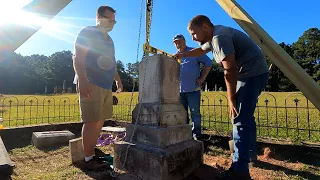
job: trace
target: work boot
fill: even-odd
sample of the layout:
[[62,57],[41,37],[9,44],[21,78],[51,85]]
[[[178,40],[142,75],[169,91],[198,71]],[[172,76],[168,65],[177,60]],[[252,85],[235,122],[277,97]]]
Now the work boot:
[[109,164],[101,160],[99,157],[95,156],[92,159],[84,163],[86,164],[84,165],[86,170],[91,171],[97,171],[110,168]]

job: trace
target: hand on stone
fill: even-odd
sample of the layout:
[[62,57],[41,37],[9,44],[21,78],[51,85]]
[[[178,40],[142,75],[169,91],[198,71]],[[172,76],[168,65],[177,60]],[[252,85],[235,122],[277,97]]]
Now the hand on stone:
[[180,59],[184,57],[184,54],[182,53],[177,53],[173,55],[175,56],[173,57],[177,57],[175,58]]

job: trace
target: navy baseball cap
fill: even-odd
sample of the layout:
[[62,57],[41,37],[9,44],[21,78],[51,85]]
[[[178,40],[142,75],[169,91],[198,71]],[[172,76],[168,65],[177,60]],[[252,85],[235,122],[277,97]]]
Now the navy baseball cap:
[[177,40],[185,40],[184,36],[182,34],[178,34],[173,37],[173,42]]

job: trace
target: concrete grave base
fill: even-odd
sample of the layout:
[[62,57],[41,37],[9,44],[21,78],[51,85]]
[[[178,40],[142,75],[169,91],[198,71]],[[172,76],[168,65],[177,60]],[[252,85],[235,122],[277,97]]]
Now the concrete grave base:
[[2,178],[6,179],[4,178],[10,177],[10,176],[13,172],[13,168],[14,166],[10,158],[3,142],[0,136],[0,176],[1,174],[0,179]]
[[39,149],[44,148],[53,147],[59,145],[66,145],[70,142],[68,141],[75,138],[75,134],[69,131],[45,131],[43,132],[33,132],[32,139],[32,143],[35,147]]
[[125,164],[124,162],[127,148],[129,145],[129,143],[122,141],[115,144],[115,149],[114,162],[115,168],[127,171],[127,173],[133,174],[137,176],[143,180],[180,180],[185,178],[193,172],[197,168],[203,163],[203,142],[198,141],[194,140],[188,140],[162,149],[160,148],[148,146],[141,144],[130,145],[128,152],[127,158]]
[[[169,126],[171,127],[164,128],[157,126],[158,127],[149,126],[145,126],[137,125],[136,128],[132,141],[132,143],[137,143],[144,144],[156,147],[164,148],[173,144],[183,142],[183,141],[192,139],[192,127],[191,125],[183,124],[184,125]],[[130,139],[132,135],[134,128],[134,126],[135,125],[131,124],[127,126],[127,135],[125,139],[125,141],[130,142]]]

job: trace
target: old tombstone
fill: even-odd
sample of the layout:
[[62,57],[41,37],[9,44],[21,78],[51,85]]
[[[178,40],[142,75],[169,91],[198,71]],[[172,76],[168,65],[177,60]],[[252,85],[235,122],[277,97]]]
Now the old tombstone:
[[124,141],[115,143],[115,155],[114,160],[115,168],[122,170],[139,177],[144,180],[177,180],[185,178],[203,163],[203,143],[192,139],[192,127],[186,124],[186,119],[187,113],[179,101],[179,65],[177,61],[169,57],[162,55],[155,55],[143,59],[139,66],[139,101],[132,113],[132,124],[126,127],[127,135]]

